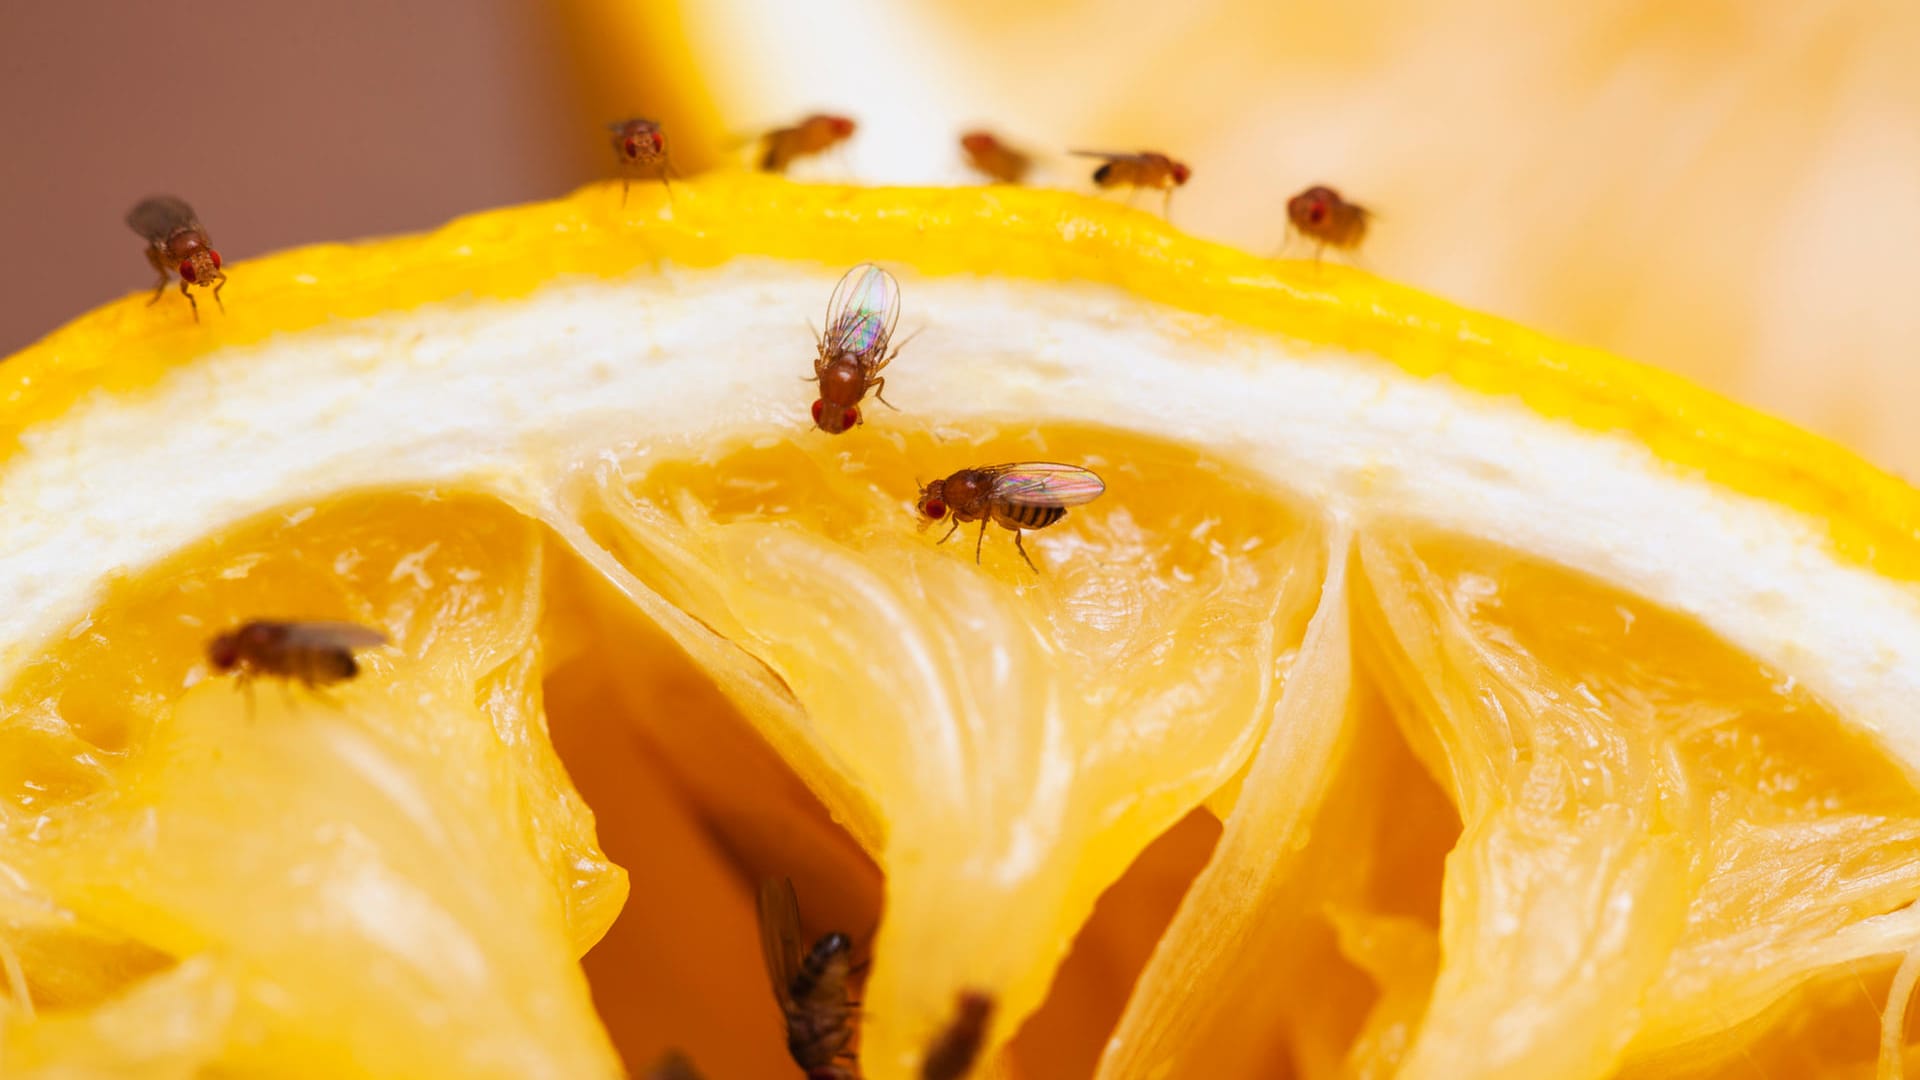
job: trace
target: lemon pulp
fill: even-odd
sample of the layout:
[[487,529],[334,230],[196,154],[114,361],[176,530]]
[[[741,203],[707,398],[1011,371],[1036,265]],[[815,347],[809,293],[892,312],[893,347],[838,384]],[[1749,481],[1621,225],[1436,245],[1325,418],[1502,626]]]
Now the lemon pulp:
[[[1823,971],[1837,933],[1920,892],[1904,857],[1920,827],[1906,774],[1803,691],[1643,600],[1485,545],[1372,527],[1356,553],[1352,596],[1323,598],[1329,527],[1289,501],[1196,452],[1097,428],[1022,429],[956,438],[901,425],[857,441],[810,437],[715,447],[701,457],[609,462],[579,518],[604,551],[686,611],[772,666],[822,731],[797,733],[834,758],[766,742],[742,714],[542,524],[479,495],[394,493],[284,509],[127,581],[7,693],[63,723],[9,726],[7,805],[33,831],[7,855],[58,915],[14,940],[41,1010],[94,1009],[162,979],[200,987],[199,1040],[239,1067],[427,1067],[401,1053],[459,1035],[472,1062],[505,1069],[610,1071],[610,1053],[569,962],[607,934],[627,891],[567,773],[595,798],[601,833],[647,881],[604,953],[589,958],[599,1016],[632,1062],[670,1044],[743,1069],[779,1069],[779,1041],[739,870],[794,874],[814,928],[881,929],[874,950],[920,962],[875,970],[869,996],[912,1003],[915,986],[991,985],[1037,1017],[1009,1060],[1092,1065],[1124,1000],[1125,979],[1075,974],[1104,955],[1146,971],[1133,1010],[1192,988],[1153,977],[1150,942],[1200,940],[1235,917],[1232,900],[1177,919],[1171,901],[1216,844],[1210,804],[1235,840],[1241,774],[1322,606],[1351,604],[1360,663],[1348,734],[1297,879],[1250,952],[1218,959],[1203,1015],[1160,1027],[1145,1045],[1227,1076],[1305,1054],[1421,1069],[1412,1031],[1456,1062],[1490,1008],[1535,993],[1567,1003],[1563,949],[1585,949],[1629,986],[1585,980],[1588,1001],[1542,1010],[1564,1075],[1701,1045]],[[914,469],[1029,459],[1081,461],[1107,478],[1110,495],[1028,540],[1042,573],[1028,571],[995,526],[975,568],[971,528],[943,547],[913,525]],[[349,618],[387,627],[398,641],[332,702],[262,688],[254,702],[206,674],[199,653],[212,629],[254,612]],[[863,797],[837,828],[780,759],[825,793],[847,786]],[[352,914],[403,895],[416,913],[401,938]],[[1296,987],[1332,983],[1344,993],[1262,998],[1251,985],[1279,971]],[[1063,970],[1052,970],[1108,882],[1124,875]],[[1046,794],[1049,742],[1069,753],[1067,791]],[[1249,1002],[1292,1020],[1246,1039]],[[751,1054],[731,1034],[744,1016],[770,1036]],[[876,872],[862,846],[888,873],[888,919],[879,921]],[[1133,1075],[1126,1024],[1112,1074]],[[491,1049],[518,1040],[543,1048],[533,1059]]]

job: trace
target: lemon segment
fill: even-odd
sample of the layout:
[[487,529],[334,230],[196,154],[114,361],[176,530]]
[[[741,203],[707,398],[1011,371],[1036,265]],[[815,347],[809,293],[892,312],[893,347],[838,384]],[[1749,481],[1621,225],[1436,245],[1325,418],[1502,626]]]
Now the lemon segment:
[[[1293,879],[1306,860],[1313,824],[1354,738],[1348,580],[1351,538],[1344,530],[1328,538],[1327,573],[1284,688],[1261,721],[1263,741],[1229,814],[1209,866],[1197,878],[1141,978],[1142,993],[1136,994],[1107,1048],[1097,1075],[1104,1077],[1171,1075],[1190,1069],[1217,1075],[1245,1075],[1260,1068],[1261,1044],[1231,1037],[1231,1026],[1241,1019],[1241,1003],[1258,998],[1257,983],[1272,976],[1276,930],[1299,922],[1309,897]],[[1185,989],[1205,985],[1217,992],[1198,995]]]
[[[115,588],[99,610],[11,687],[6,757],[33,762],[68,757],[60,789],[19,774],[5,793],[0,859],[26,886],[44,936],[114,941],[62,957],[110,993],[126,990],[142,968],[192,965],[206,1011],[179,1016],[219,1050],[201,1065],[300,1075],[612,1076],[618,1068],[574,960],[603,935],[626,899],[626,875],[598,851],[591,817],[554,756],[542,723],[537,639],[543,534],[525,519],[481,513],[459,499],[400,498],[290,509],[283,517],[183,551],[168,563]],[[324,696],[270,683],[245,691],[209,675],[200,654],[210,634],[262,610],[344,618],[388,629],[397,645],[365,656],[366,677]],[[60,966],[38,963],[27,975],[28,1000],[56,1004],[63,992],[40,983]]]
[[[636,506],[631,539],[656,553],[641,575],[684,610],[771,664],[805,709],[805,741],[834,750],[828,775],[807,778],[826,794],[850,791],[888,825],[874,853],[887,875],[890,916],[876,940],[870,995],[935,1024],[896,1026],[877,1014],[867,1026],[862,1059],[910,1069],[961,988],[991,989],[1014,1017],[1035,1008],[1093,901],[1151,841],[1227,780],[1243,763],[1317,584],[1316,538],[1301,517],[1219,463],[1107,431],[1048,430],[948,443],[875,425],[870,438],[842,446],[824,439],[711,455],[647,469],[612,499]],[[914,463],[1064,459],[1095,469],[1126,494],[1073,511],[1065,521],[1025,541],[1041,573],[1022,563],[1002,530],[965,529],[943,548],[907,527]],[[1139,784],[1150,760],[1157,781]]]

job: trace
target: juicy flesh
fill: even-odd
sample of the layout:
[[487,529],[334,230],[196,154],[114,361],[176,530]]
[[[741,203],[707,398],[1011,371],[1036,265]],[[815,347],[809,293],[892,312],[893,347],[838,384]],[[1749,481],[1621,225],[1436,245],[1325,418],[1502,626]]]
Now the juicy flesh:
[[[566,520],[540,521],[482,493],[370,492],[278,512],[111,586],[95,611],[5,691],[0,757],[0,963],[9,1076],[86,1062],[105,1075],[191,1075],[198,1069],[300,1075],[597,1076],[679,1046],[715,1078],[792,1071],[759,955],[751,896],[760,875],[793,877],[809,935],[841,929],[871,958],[860,1056],[869,1077],[906,1077],[961,988],[997,996],[992,1069],[1010,1077],[1870,1075],[1892,958],[1918,941],[1920,792],[1877,748],[1801,689],[1651,602],[1509,552],[1379,521],[1334,521],[1195,452],[1105,430],[928,431],[879,417],[858,441],[818,437],[614,453],[581,468]],[[976,566],[972,525],[943,546],[911,514],[916,482],[965,465],[1062,460],[1099,471],[1109,494],[1027,539],[1037,576],[994,525]],[[264,683],[249,698],[205,670],[205,638],[248,616],[344,618],[384,627],[396,646],[365,654],[362,677],[324,697]],[[628,598],[651,588],[783,689],[785,708],[737,693]]]

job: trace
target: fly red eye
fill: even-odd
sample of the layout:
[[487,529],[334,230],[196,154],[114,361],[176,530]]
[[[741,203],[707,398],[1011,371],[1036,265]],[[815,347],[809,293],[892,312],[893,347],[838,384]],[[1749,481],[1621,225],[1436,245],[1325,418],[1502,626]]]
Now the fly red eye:
[[855,426],[860,421],[860,415],[856,407],[848,407],[843,411],[842,418],[842,423],[843,429]]
[[1308,216],[1311,222],[1315,224],[1324,223],[1328,213],[1328,207],[1324,202],[1316,201],[1310,205]]
[[813,404],[811,409],[812,417],[817,426],[820,424],[823,416],[825,404],[823,400],[816,400]]
[[1187,165],[1179,163],[1175,163],[1172,170],[1173,176],[1176,184],[1182,184],[1186,183],[1190,175],[1190,171]]
[[842,117],[834,117],[829,120],[832,132],[841,137],[846,137],[852,135],[855,129],[855,123],[850,119]]
[[664,138],[662,134],[658,132],[653,132],[650,137],[652,146],[655,151],[659,151],[663,149],[664,145]]
[[928,519],[938,520],[946,514],[946,504],[940,499],[927,499],[921,507],[923,513]]
[[216,269],[221,267],[222,261],[219,253],[215,250],[209,249],[209,254],[213,265]]
[[178,273],[183,280],[189,283],[196,283],[196,275],[192,262],[182,261],[178,267]]

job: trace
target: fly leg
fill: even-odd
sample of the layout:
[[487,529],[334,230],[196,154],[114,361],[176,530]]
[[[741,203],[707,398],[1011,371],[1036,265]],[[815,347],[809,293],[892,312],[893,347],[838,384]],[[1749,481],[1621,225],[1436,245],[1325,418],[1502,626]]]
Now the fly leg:
[[1018,529],[1014,529],[1014,542],[1019,553],[1023,559],[1034,573],[1039,574],[1038,569],[1024,549],[1022,541],[1022,531]]
[[920,334],[925,328],[924,326],[915,330],[895,345],[891,352],[874,364],[870,372],[876,374],[869,385],[873,388],[876,398],[889,408],[898,411],[897,407],[886,401],[881,394],[885,380],[876,375],[897,357],[904,346]]
[[981,551],[984,541],[984,537],[991,515],[981,517],[981,527],[976,544],[976,565],[980,564],[981,558]]
[[199,320],[197,309],[197,302],[194,298],[189,290],[189,282],[183,277],[179,283],[179,289],[183,296],[188,299],[196,324]]
[[938,543],[943,544],[952,537],[959,527],[961,522],[956,518],[952,522],[951,526],[947,534],[944,535]]
[[148,302],[147,306],[151,306],[161,299],[169,282],[169,274],[158,253],[154,248],[148,247],[146,254],[149,262],[156,272],[157,280],[153,295]]
[[223,315],[225,314],[223,301],[220,294],[225,282],[225,276],[223,273],[215,282],[212,290],[217,306]]
[[1163,219],[1170,223],[1171,221],[1171,200],[1174,189],[1169,186],[1165,191],[1163,202]]
[[1295,237],[1295,229],[1290,223],[1286,228],[1280,243],[1269,257],[1276,260],[1282,257],[1291,246]]

